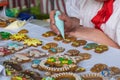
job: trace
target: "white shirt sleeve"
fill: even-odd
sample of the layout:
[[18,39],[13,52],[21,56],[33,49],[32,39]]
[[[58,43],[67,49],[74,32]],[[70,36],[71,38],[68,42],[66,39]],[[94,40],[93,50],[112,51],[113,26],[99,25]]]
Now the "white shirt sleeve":
[[109,19],[106,23],[101,25],[101,28],[104,32],[106,34],[114,41],[119,45],[120,45],[120,9],[119,4],[120,6],[120,0],[117,0],[114,2],[113,13]]
[[[80,1],[78,1],[78,3],[77,3],[77,0],[68,0],[66,1],[66,10],[68,15],[69,15],[70,17],[76,17],[76,18],[79,18],[80,17],[79,15],[80,15],[80,7],[79,6],[81,0]],[[77,3],[77,4],[76,3]]]

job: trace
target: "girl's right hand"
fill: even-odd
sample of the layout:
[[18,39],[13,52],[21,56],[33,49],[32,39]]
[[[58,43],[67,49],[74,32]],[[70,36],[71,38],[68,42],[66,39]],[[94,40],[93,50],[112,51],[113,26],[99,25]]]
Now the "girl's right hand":
[[[65,29],[64,27],[65,31],[66,32],[70,32],[71,31],[76,27],[78,27],[73,24],[77,21],[74,21],[74,19],[70,17],[68,17],[65,13],[61,13],[61,16],[60,14],[59,18],[64,21],[64,25]],[[55,11],[51,11],[50,14],[50,26],[53,31],[57,34],[60,34],[55,24],[54,16],[56,11],[54,10]],[[79,23],[78,24],[79,26]]]

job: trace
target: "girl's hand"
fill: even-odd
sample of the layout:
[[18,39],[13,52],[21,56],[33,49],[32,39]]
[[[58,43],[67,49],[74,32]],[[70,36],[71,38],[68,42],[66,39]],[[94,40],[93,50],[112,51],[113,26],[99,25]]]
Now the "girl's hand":
[[[79,22],[80,22],[79,19],[75,18],[72,18],[68,16],[64,13],[62,13],[59,17],[60,19],[64,21],[65,32],[69,32],[73,30],[78,26],[76,25],[80,25]],[[59,34],[59,32],[55,24],[54,16],[55,14],[55,10],[53,11],[51,11],[50,16],[50,26],[53,31],[57,34]]]

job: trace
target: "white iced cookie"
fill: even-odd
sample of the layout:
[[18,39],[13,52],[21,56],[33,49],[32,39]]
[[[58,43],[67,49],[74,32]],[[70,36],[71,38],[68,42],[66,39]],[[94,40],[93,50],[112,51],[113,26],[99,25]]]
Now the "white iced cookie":
[[25,25],[26,23],[26,21],[22,21],[16,20],[18,21],[14,21],[14,22],[10,24],[6,27],[3,29],[14,30],[15,30]]

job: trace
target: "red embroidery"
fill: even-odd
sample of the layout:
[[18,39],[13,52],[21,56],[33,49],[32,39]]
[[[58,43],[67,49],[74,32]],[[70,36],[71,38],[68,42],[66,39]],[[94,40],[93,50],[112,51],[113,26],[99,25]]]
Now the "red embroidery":
[[100,29],[102,28],[100,28],[102,24],[102,23],[106,23],[108,19],[109,19],[113,12],[113,4],[114,0],[107,0],[109,1],[105,1],[102,8],[98,11],[97,15],[92,18],[94,19],[91,20],[94,25],[95,23],[95,28],[102,30]]

